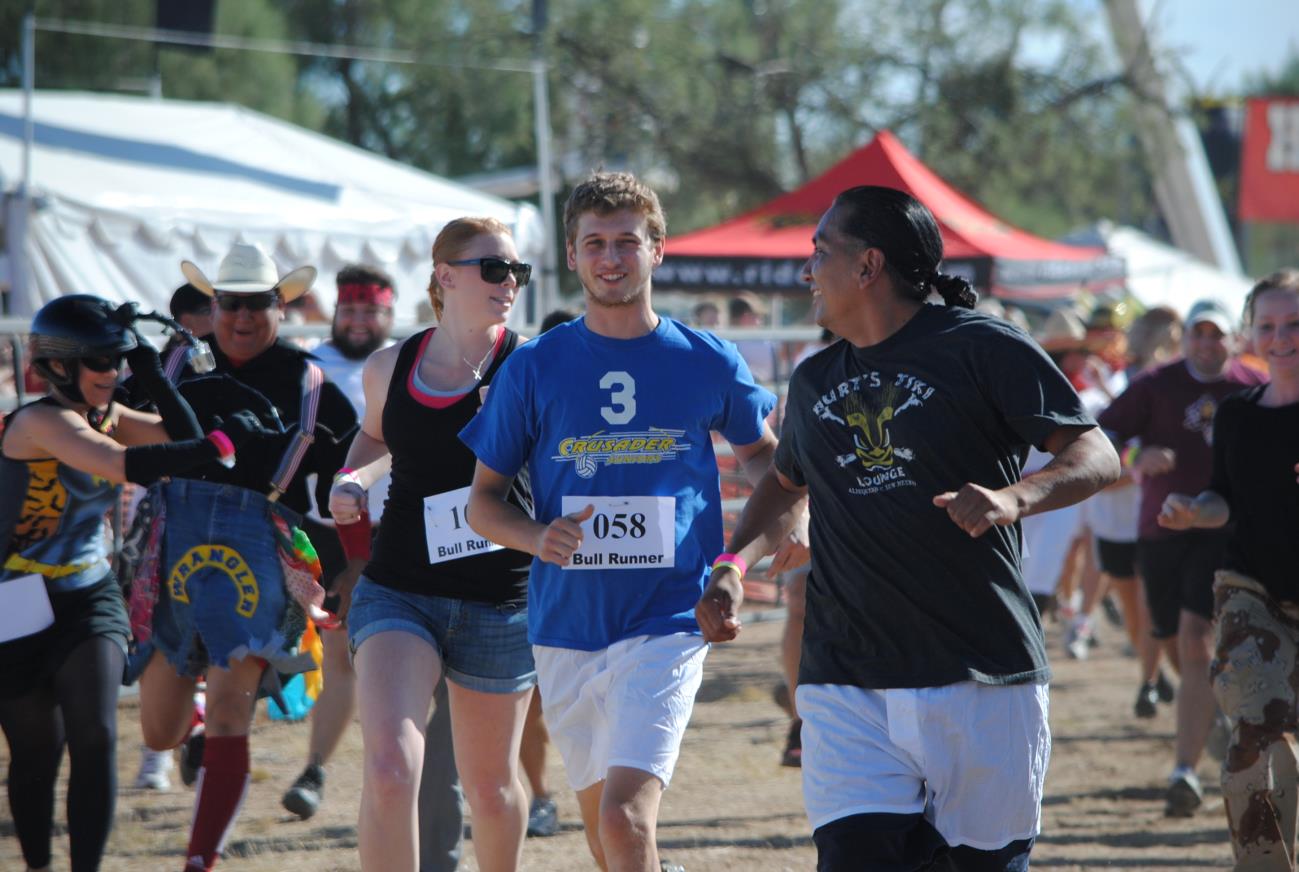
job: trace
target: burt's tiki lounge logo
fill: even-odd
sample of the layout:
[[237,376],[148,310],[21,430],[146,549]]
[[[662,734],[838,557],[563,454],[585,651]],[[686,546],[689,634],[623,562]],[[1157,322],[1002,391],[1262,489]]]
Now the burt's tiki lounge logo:
[[653,464],[676,459],[680,453],[691,450],[691,444],[683,439],[685,431],[650,427],[644,431],[609,433],[601,431],[585,436],[563,438],[551,460],[574,463],[577,474],[582,478],[592,478],[602,465],[641,464]]
[[894,443],[891,425],[900,415],[912,408],[920,408],[935,392],[935,388],[909,374],[899,373],[891,380],[878,371],[872,371],[845,380],[818,397],[811,410],[820,420],[833,422],[849,431],[853,451],[835,456],[838,466],[853,473],[854,481],[849,493],[864,495],[915,485],[902,462],[915,460],[912,450]]
[[169,574],[168,583],[170,596],[176,601],[188,603],[187,581],[191,576],[203,569],[212,569],[222,572],[229,577],[238,594],[235,612],[244,618],[251,618],[256,611],[259,600],[259,588],[254,575],[246,562],[238,552],[226,546],[210,544],[192,546],[176,563]]

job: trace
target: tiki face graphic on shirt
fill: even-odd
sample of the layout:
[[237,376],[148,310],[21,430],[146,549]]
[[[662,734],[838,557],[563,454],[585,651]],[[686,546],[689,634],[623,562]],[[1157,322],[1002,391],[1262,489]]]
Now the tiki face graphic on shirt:
[[916,484],[907,471],[906,464],[916,458],[911,449],[894,441],[895,423],[900,417],[922,407],[935,394],[935,388],[905,372],[894,374],[872,371],[844,380],[819,396],[812,409],[814,415],[829,426],[841,428],[843,432],[834,441],[848,449],[836,454],[835,463],[851,477],[848,492],[859,495],[870,495]]

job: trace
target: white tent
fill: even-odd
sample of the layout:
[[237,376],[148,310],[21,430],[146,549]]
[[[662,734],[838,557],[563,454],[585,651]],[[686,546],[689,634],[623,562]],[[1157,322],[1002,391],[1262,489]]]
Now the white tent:
[[1101,221],[1084,233],[1068,238],[1073,241],[1086,241],[1104,245],[1109,252],[1124,259],[1127,267],[1126,285],[1133,296],[1147,307],[1163,305],[1171,307],[1184,317],[1194,302],[1204,298],[1214,298],[1222,302],[1234,313],[1242,313],[1245,297],[1253,282],[1246,276],[1227,272],[1197,259],[1189,253],[1166,244],[1134,228]]
[[488,195],[239,106],[72,92],[37,92],[34,97],[35,145],[32,156],[32,208],[24,234],[22,201],[15,195],[21,183],[23,135],[22,92],[0,90],[0,186],[6,195],[13,315],[30,315],[45,302],[67,292],[91,292],[117,301],[133,299],[164,308],[173,290],[183,282],[179,261],[190,258],[211,277],[232,241],[261,243],[284,271],[308,263],[321,270],[314,291],[327,313],[337,299],[332,274],[346,262],[363,262],[389,271],[398,287],[398,321],[411,322],[429,280],[431,240],[447,221],[463,215],[492,215],[513,228],[521,257],[539,263],[544,237],[538,210]]

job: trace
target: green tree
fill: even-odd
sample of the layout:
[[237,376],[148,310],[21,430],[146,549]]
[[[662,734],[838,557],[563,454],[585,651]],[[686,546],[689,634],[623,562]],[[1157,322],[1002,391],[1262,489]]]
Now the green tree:
[[300,37],[315,42],[360,46],[382,46],[411,52],[421,63],[404,65],[336,58],[305,58],[299,63],[302,81],[322,94],[334,94],[323,128],[331,135],[434,172],[453,176],[535,162],[531,79],[526,72],[490,69],[506,61],[526,62],[530,54],[527,2],[494,0],[461,0],[432,4],[419,0],[290,0],[284,5]]
[[877,127],[892,127],[939,175],[1007,221],[1050,237],[1103,217],[1120,217],[1133,223],[1147,223],[1154,211],[1147,173],[1137,141],[1126,80],[1081,17],[1077,4],[1059,0],[963,0],[885,3],[893,26],[885,37],[897,85],[869,101],[868,115]]
[[[892,129],[941,175],[1009,221],[1048,235],[1109,215],[1141,225],[1155,213],[1135,136],[1130,92],[1107,47],[1082,18],[1099,10],[1072,0],[878,0],[870,4],[831,0],[552,0],[542,48],[548,61],[556,160],[573,176],[597,165],[624,166],[646,175],[661,191],[675,233],[722,220],[803,183],[882,129]],[[222,51],[203,56],[168,48],[156,52],[166,96],[230,100],[294,120],[420,168],[451,176],[533,165],[535,159],[532,81],[527,73],[498,69],[527,59],[535,48],[530,0],[244,0],[219,3],[219,32],[407,51],[419,64]],[[46,86],[117,89],[153,75],[155,49],[150,45],[41,34],[38,82]],[[152,14],[149,0],[37,0],[40,15],[148,25]],[[0,74],[16,85],[17,9],[0,10]]]
[[[146,93],[152,89],[158,76],[164,97],[232,102],[286,119],[310,124],[321,115],[319,103],[311,93],[297,89],[297,65],[291,56],[235,50],[199,51],[149,42],[37,30],[35,57],[37,88]],[[102,23],[144,28],[154,26],[154,0],[39,0],[33,5],[38,18],[58,21]],[[217,4],[216,32],[230,35],[281,40],[287,33],[286,21],[269,0],[242,0]],[[21,3],[0,5],[0,84],[6,87],[22,86],[21,23],[26,10]]]

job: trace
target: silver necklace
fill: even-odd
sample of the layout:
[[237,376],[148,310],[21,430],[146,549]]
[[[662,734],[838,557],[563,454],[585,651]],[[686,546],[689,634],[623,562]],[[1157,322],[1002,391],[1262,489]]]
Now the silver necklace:
[[483,367],[491,357],[495,349],[496,342],[493,342],[486,353],[476,366],[466,358],[462,356],[462,360],[471,370],[474,376],[475,381],[482,381]]

